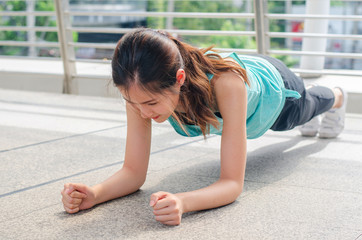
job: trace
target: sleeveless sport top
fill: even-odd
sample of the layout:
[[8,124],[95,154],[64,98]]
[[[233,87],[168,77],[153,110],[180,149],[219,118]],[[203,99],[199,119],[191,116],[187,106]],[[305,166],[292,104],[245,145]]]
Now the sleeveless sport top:
[[[246,71],[250,85],[249,87],[246,83],[247,93],[247,118],[246,122],[247,132],[247,139],[253,139],[259,137],[265,133],[273,124],[279,115],[283,107],[287,97],[299,98],[302,96],[296,91],[285,89],[282,77],[276,68],[266,60],[260,57],[244,55],[238,55],[234,53],[217,53],[223,58],[227,58],[229,57],[237,61]],[[202,135],[202,132],[199,126],[183,124],[183,126],[187,132],[186,133],[171,115],[168,120],[177,133],[183,136],[187,136],[192,137]],[[218,129],[210,125],[210,134],[216,134],[221,135],[223,123],[223,119],[217,115],[214,116],[216,117],[220,124]],[[213,77],[213,74],[207,74],[210,81]]]

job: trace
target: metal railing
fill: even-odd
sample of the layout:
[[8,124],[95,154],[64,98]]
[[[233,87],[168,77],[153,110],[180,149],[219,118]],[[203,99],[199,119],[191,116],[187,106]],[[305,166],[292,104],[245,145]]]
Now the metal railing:
[[[202,18],[247,19],[254,20],[254,25],[255,31],[226,31],[204,30],[188,30],[164,29],[173,34],[184,35],[205,36],[210,35],[233,36],[248,36],[256,38],[257,45],[257,49],[223,49],[221,50],[248,54],[253,53],[304,56],[318,56],[338,58],[358,59],[362,59],[362,53],[341,53],[321,51],[317,52],[311,51],[275,50],[270,48],[270,38],[292,38],[296,37],[305,38],[314,38],[362,40],[362,35],[327,34],[284,32],[273,32],[269,31],[269,27],[270,21],[275,19],[292,20],[321,19],[352,21],[362,21],[362,16],[328,15],[285,14],[269,14],[267,11],[267,0],[254,0],[255,13],[218,13],[172,12],[110,12],[102,11],[92,12],[70,11],[68,1],[60,0],[54,0],[56,10],[54,12],[26,11],[17,12],[11,11],[4,11],[0,12],[0,16],[45,16],[56,17],[57,21],[57,27],[48,27],[0,26],[0,31],[25,31],[48,32],[58,32],[58,42],[4,41],[0,41],[0,46],[47,47],[59,47],[64,69],[64,93],[77,93],[77,89],[76,78],[86,77],[89,78],[100,78],[96,76],[83,75],[77,74],[75,62],[96,62],[109,64],[110,61],[77,59],[75,56],[75,48],[89,48],[114,49],[116,43],[112,44],[102,43],[91,43],[73,42],[72,32],[103,33],[117,33],[122,34],[130,31],[133,29],[127,28],[73,27],[71,20],[73,16],[128,16],[151,17],[194,18]],[[336,70],[330,70],[292,69],[297,73],[311,73],[324,74],[361,76],[360,71],[353,71],[343,72]]]

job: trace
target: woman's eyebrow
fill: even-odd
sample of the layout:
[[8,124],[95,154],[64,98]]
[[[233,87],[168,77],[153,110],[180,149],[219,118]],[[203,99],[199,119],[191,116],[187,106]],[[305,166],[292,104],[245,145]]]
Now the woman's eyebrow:
[[[141,104],[146,104],[157,100],[153,99],[149,99],[151,100],[148,100],[144,102],[140,103]],[[135,103],[124,97],[123,98],[123,99],[130,103],[135,104]]]

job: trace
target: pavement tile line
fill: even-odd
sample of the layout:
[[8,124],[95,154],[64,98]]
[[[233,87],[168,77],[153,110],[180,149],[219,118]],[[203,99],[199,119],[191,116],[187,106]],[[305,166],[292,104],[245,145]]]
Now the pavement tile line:
[[66,115],[49,113],[43,113],[28,111],[20,110],[16,110],[0,109],[0,112],[20,113],[23,114],[31,114],[38,115],[55,117],[66,118],[77,119],[88,120],[99,121],[108,122],[112,122],[119,123],[120,121],[121,120],[116,120],[101,118],[90,117],[86,117],[70,115]]
[[[346,193],[357,194],[361,195],[362,194],[361,192],[353,191],[338,190],[329,188],[315,187],[309,186],[305,186],[293,184],[283,183],[276,183],[278,184],[273,184],[274,187],[285,187],[290,188],[307,189],[318,190],[331,192]],[[244,182],[248,182],[253,183],[269,185],[270,183],[271,182],[259,181],[245,179]],[[362,240],[362,238],[360,239]],[[361,235],[362,237],[362,234]]]
[[106,109],[108,110],[96,108],[82,107],[77,107],[65,105],[44,104],[37,103],[33,103],[17,101],[11,101],[0,99],[0,103],[10,104],[19,105],[27,105],[40,107],[57,108],[72,110],[94,111],[98,112],[111,113],[125,113],[125,111],[120,109],[121,110],[116,110]]
[[70,178],[78,176],[92,172],[99,170],[117,165],[123,163],[123,161],[119,161],[121,162],[110,163],[112,164],[103,165],[103,166],[91,169],[77,173],[67,176],[45,182],[35,185],[27,187],[10,192],[3,194],[0,195],[0,199],[1,198],[18,193],[30,190],[47,185],[60,181]]
[[362,234],[361,234],[354,240],[361,240],[362,238]]
[[127,125],[125,124],[126,125],[121,125],[113,127],[102,129],[84,133],[72,135],[64,137],[54,139],[36,143],[22,146],[17,147],[9,149],[4,150],[0,150],[0,153],[2,153],[17,150],[21,149],[35,146],[45,144],[62,140],[67,139],[88,135],[92,134],[109,130],[119,128],[125,127]]
[[[150,153],[151,155],[159,153],[173,149],[183,146],[198,142],[202,141],[205,139],[203,138],[199,139],[197,139],[192,141],[180,144],[170,147],[163,149],[158,150]],[[210,135],[212,136],[208,136],[207,139],[209,139],[219,136],[217,135]]]
[[[49,209],[49,208],[58,206],[60,204],[58,203],[54,203],[49,205],[43,206],[34,210],[32,210],[23,214],[8,218],[1,220],[0,219],[0,224],[3,223],[7,223],[5,222],[11,221],[25,217],[29,216],[30,215],[39,211],[41,211],[45,209]],[[2,237],[4,238],[1,238],[1,234],[0,236],[0,239],[7,239],[8,238]]]
[[[19,193],[41,187],[42,186],[50,184],[70,178],[78,176],[92,172],[110,167],[112,167],[119,164],[121,164],[125,161],[121,161],[117,162],[105,165],[95,168],[80,172],[67,176],[45,182],[31,186],[16,190],[11,192],[5,193],[0,195],[0,199],[1,198]],[[37,145],[53,142],[64,139],[86,135],[99,132],[102,131],[121,127],[122,126],[118,126],[116,127],[109,128],[107,129],[99,130],[83,134],[80,134],[66,137],[52,140],[46,141],[40,143],[28,145],[8,150],[4,150],[0,152],[4,152]],[[180,144],[162,149],[152,152],[149,154],[152,155],[157,154],[163,152],[180,147],[191,144],[197,142],[203,141],[205,139],[201,138],[203,139],[199,139],[192,141]],[[210,138],[217,137],[215,136],[217,135],[213,136],[208,137]]]

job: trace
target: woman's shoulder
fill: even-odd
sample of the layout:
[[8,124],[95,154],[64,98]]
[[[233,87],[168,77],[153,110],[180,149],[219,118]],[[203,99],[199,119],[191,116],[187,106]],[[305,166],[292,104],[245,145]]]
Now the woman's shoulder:
[[219,74],[214,80],[213,85],[213,87],[218,107],[218,109],[221,102],[230,102],[230,99],[235,99],[235,100],[243,97],[243,95],[247,94],[245,83],[241,76],[231,71],[230,71]]
[[246,110],[247,96],[247,91],[245,83],[241,77],[236,73],[230,71],[221,74],[215,79],[214,88],[215,97],[216,103],[217,108],[223,118],[224,122],[234,122],[235,118],[239,118],[244,115]]
[[245,82],[240,75],[232,71],[229,71],[221,73],[217,76],[216,76],[211,80],[215,91],[231,90],[235,87],[245,87]]

